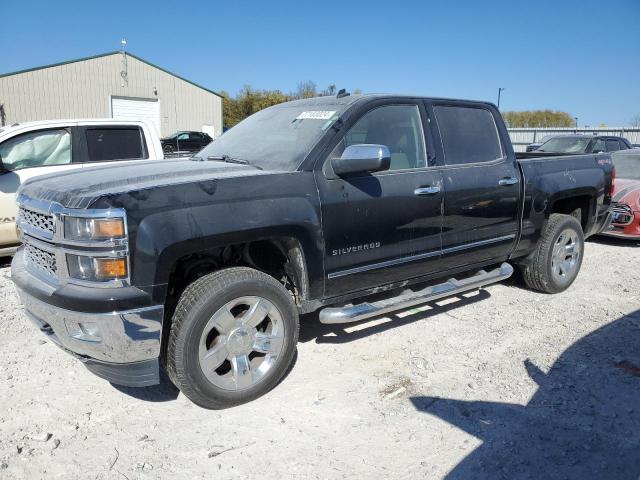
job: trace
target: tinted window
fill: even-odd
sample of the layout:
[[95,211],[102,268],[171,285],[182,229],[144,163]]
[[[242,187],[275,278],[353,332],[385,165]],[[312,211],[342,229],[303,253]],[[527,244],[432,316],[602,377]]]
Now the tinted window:
[[123,127],[121,128],[92,128],[86,130],[86,137],[89,156],[89,161],[104,161],[115,160],[138,159],[146,158],[141,132],[138,127],[129,128]]
[[9,171],[29,167],[67,164],[71,163],[71,134],[65,129],[54,129],[48,130],[31,132],[16,136],[0,144],[0,155],[4,168]]
[[389,148],[391,155],[390,170],[398,170],[423,167],[427,166],[423,131],[418,107],[414,105],[391,105],[377,108],[368,112],[353,125],[334,149],[330,157],[339,157],[347,146],[359,144],[376,144],[385,145]]
[[480,108],[449,106],[436,106],[434,108],[445,154],[445,161],[448,165],[472,163],[496,160],[504,156],[494,119],[490,111]]
[[177,140],[183,141],[188,140],[189,136],[189,134],[187,133],[182,133],[177,135]]
[[617,139],[606,139],[606,143],[607,151],[612,152],[610,151],[615,151],[620,150],[620,145]]

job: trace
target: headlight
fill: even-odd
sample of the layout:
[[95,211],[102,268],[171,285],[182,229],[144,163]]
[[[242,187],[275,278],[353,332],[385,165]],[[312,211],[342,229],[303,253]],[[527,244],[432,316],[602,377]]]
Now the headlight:
[[94,218],[72,217],[64,217],[64,233],[65,239],[72,240],[107,240],[115,238],[121,238],[125,236],[124,222],[122,218]]
[[126,278],[128,274],[127,269],[127,261],[126,257],[116,258],[107,258],[93,257],[71,254],[67,254],[67,264],[69,276],[75,279],[90,281],[108,281]]

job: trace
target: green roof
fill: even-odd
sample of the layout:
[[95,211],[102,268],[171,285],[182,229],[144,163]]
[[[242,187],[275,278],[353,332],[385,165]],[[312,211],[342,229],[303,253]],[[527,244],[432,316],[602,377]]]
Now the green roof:
[[[23,73],[49,68],[89,60],[123,53],[120,51],[113,51],[110,52],[92,56],[51,64],[2,74],[0,74],[0,78]],[[153,67],[182,80],[188,83],[220,97],[222,99],[222,95],[212,90],[206,88],[200,85],[174,73],[126,51],[126,55]]]

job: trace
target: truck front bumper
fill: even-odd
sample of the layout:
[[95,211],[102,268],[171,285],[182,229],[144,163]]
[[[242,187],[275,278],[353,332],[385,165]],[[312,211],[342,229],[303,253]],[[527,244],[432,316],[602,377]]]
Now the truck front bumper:
[[[12,276],[27,316],[52,342],[83,362],[90,371],[113,383],[128,386],[147,386],[159,383],[159,362],[162,325],[164,310],[163,305],[154,305],[128,310],[94,313],[85,312],[68,309],[48,303],[42,299],[41,290],[38,295],[33,294],[41,281],[24,269],[20,251],[12,263]],[[118,295],[118,289],[114,288],[104,293],[112,299]]]

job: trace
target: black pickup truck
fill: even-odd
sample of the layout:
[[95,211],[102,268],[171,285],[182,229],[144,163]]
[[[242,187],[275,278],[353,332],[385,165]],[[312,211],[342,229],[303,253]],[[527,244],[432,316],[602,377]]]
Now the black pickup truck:
[[317,311],[321,323],[354,322],[507,279],[517,266],[529,287],[549,294],[565,290],[575,279],[582,261],[584,238],[602,231],[608,225],[613,166],[609,154],[517,159],[496,106],[482,102],[383,95],[339,95],[291,102],[268,108],[244,120],[190,159],[92,168],[33,179],[20,188],[18,224],[24,242],[13,261],[11,274],[28,315],[50,339],[86,364],[90,370],[116,384],[143,386],[158,383],[161,365],[186,396],[203,407],[221,408],[246,402],[267,392],[280,381],[294,359],[301,314]]

